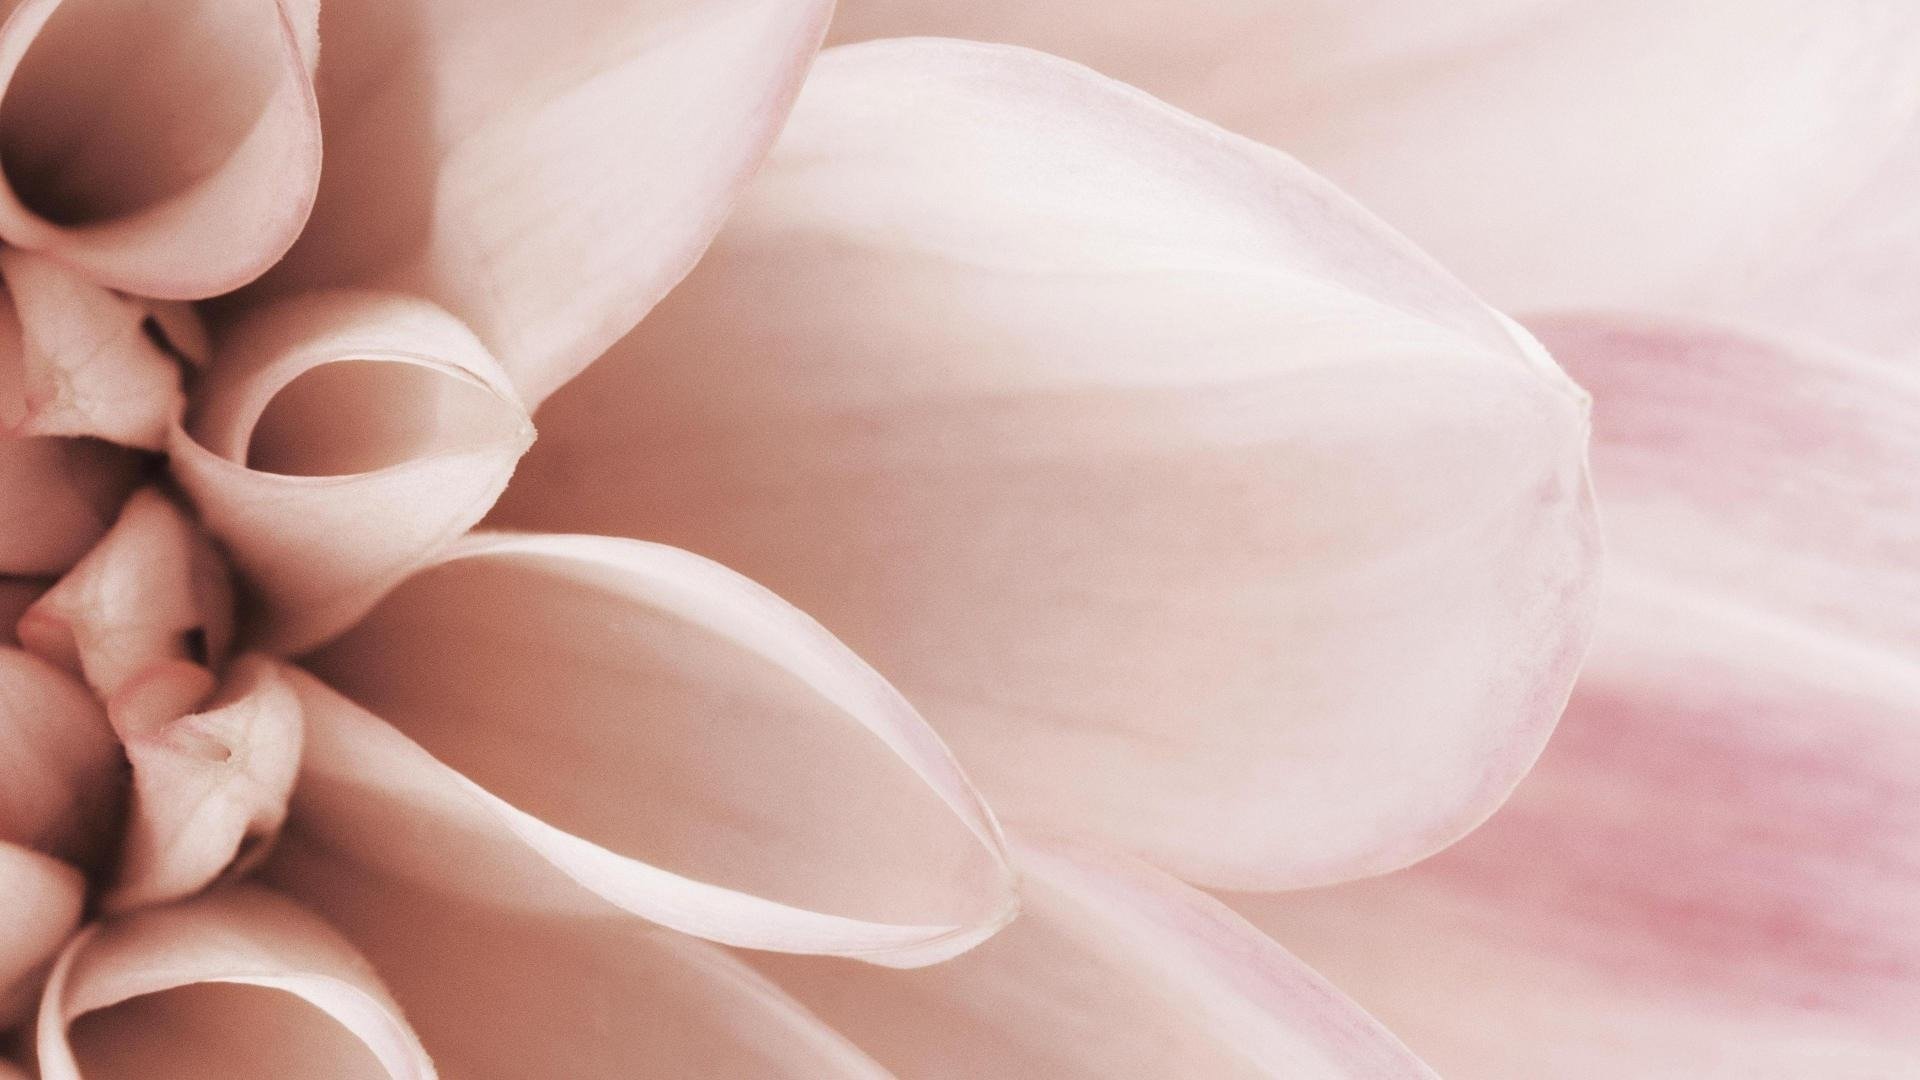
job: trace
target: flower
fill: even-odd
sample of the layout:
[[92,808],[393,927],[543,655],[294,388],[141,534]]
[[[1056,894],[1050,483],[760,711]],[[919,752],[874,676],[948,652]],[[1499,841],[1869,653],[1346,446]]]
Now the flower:
[[[0,648],[0,880],[19,925],[0,940],[0,1020],[42,1076],[1432,1075],[1484,1046],[1409,998],[1462,971],[1430,946],[1503,971],[1513,994],[1544,947],[1475,939],[1444,918],[1459,891],[1541,933],[1597,938],[1631,864],[1607,848],[1573,878],[1610,907],[1584,924],[1526,904],[1556,883],[1510,853],[1615,826],[1609,801],[1558,797],[1556,775],[1643,778],[1617,733],[1664,739],[1656,664],[1696,656],[1700,708],[1804,639],[1686,588],[1803,556],[1855,588],[1857,568],[1899,564],[1873,539],[1806,546],[1715,503],[1728,452],[1672,497],[1636,449],[1715,450],[1712,436],[1673,435],[1744,366],[1781,371],[1816,405],[1789,429],[1828,432],[1879,368],[1697,323],[1573,315],[1514,323],[1475,296],[1499,275],[1436,233],[1464,283],[1299,161],[1069,62],[1017,47],[922,39],[818,49],[826,0],[479,2],[21,0],[0,27],[0,264],[13,314],[0,459],[0,588],[18,646]],[[1546,771],[1496,815],[1553,733],[1597,617],[1599,532],[1586,474],[1589,400],[1534,334],[1602,391],[1602,464],[1650,480],[1624,594],[1669,638],[1608,637]],[[1767,693],[1851,692],[1834,710],[1875,732],[1907,673],[1839,650]],[[1811,473],[1814,480],[1898,456],[1898,408]],[[1842,995],[1797,1008],[1847,1018],[1903,983],[1865,959]],[[1734,936],[1767,947],[1805,927],[1868,958],[1816,889],[1788,931]],[[1768,773],[1807,780],[1766,822],[1833,809],[1819,761]],[[1712,743],[1735,777],[1794,729],[1762,708],[1761,740]],[[1854,616],[1788,579],[1763,599],[1817,623]],[[1777,999],[1800,969],[1760,965]],[[1419,963],[1378,962],[1396,934]],[[1893,872],[1858,910],[1902,894]],[[1677,257],[1652,285],[1708,266]],[[1703,378],[1657,393],[1668,368]],[[1663,903],[1699,902],[1685,876]]]

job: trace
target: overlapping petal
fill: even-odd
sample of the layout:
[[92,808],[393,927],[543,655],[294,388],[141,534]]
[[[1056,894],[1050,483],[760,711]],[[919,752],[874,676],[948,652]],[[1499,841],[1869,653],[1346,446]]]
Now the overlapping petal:
[[225,292],[256,278],[294,243],[312,205],[321,166],[320,123],[310,75],[317,53],[315,0],[183,0],[158,5],[124,0],[19,0],[0,26],[0,235],[8,244],[56,258],[99,284],[148,297],[195,299]]
[[223,876],[236,876],[249,870],[266,852],[284,819],[299,764],[303,730],[297,697],[281,676],[278,662],[248,653],[234,663],[217,691],[212,676],[197,666],[178,660],[151,668],[115,699],[108,712],[133,771],[132,798],[116,879],[103,904],[112,911],[186,898]]
[[958,4],[906,0],[847,0],[836,15],[835,40],[932,33],[1030,45],[1080,61],[1301,158],[1409,235],[1506,311],[1572,304],[1704,310],[1753,319],[1892,355],[1919,354],[1920,230],[1920,114],[1920,9],[1887,0],[1715,0],[1678,4],[1652,0],[1569,3],[1562,0],[1347,0],[1249,0],[1178,9],[1149,0],[1104,5],[1098,19],[1074,3],[1003,0]]
[[894,690],[811,620],[751,583],[706,560],[658,545],[591,537],[477,537],[409,579],[344,636],[307,662],[369,713],[310,679],[296,679],[309,739],[293,813],[304,833],[387,871],[505,906],[605,916],[624,910],[693,934],[756,948],[836,953],[899,966],[933,962],[968,948],[1012,917],[1012,888],[993,822],[938,741]]
[[1007,1077],[1102,1078],[1211,1077],[1361,1078],[1432,1077],[1431,1073],[1394,1038],[1340,993],[1216,901],[1133,860],[1050,842],[1015,846],[1024,886],[1022,918],[964,958],[921,971],[891,972],[815,958],[764,957],[759,962],[781,983],[897,1074],[919,1078]]
[[0,248],[0,272],[8,302],[0,311],[0,424],[22,435],[92,436],[146,450],[160,449],[169,424],[177,420],[182,409],[181,372],[156,311],[166,311],[167,321],[191,342],[202,335],[194,312],[171,305],[142,302],[113,293],[50,258],[10,248]]
[[139,479],[140,465],[132,452],[96,440],[49,437],[19,437],[0,432],[0,503],[10,511],[0,517],[0,575],[50,575],[69,569],[111,525],[120,504]]
[[83,676],[101,700],[109,702],[127,680],[154,664],[170,659],[217,665],[225,660],[233,635],[233,585],[219,555],[186,514],[156,488],[144,488],[129,498],[113,528],[73,569],[36,600],[20,619],[17,634],[30,651]]
[[124,794],[122,757],[102,709],[80,680],[28,652],[0,646],[0,742],[7,750],[0,758],[0,839],[88,866],[111,837],[101,835],[98,825],[111,820]]
[[[36,977],[44,973],[80,921],[85,894],[85,880],[79,871],[70,865],[26,847],[0,840],[0,910],[7,913],[6,930],[0,937],[0,1025],[10,1026],[31,1014],[38,987]],[[4,1062],[0,1062],[0,1076],[4,1076]]]
[[505,372],[465,326],[432,303],[397,294],[348,291],[310,293],[253,311],[225,336],[186,421],[169,436],[172,470],[210,532],[221,541],[254,592],[257,642],[283,653],[309,647],[347,626],[400,577],[433,557],[485,514],[533,437],[532,426]]
[[1320,882],[1397,866],[1443,845],[1488,813],[1533,759],[1559,711],[1588,627],[1596,550],[1584,477],[1585,399],[1540,350],[1402,240],[1291,160],[1203,124],[1083,69],[1024,51],[935,41],[852,46],[823,56],[769,165],[700,268],[643,325],[540,412],[543,435],[494,517],[513,526],[645,536],[696,550],[761,580],[845,638],[926,712],[1002,814],[1093,832],[1199,880],[1262,887]]
[[267,1076],[291,1080],[432,1080],[434,1068],[373,970],[336,931],[314,915],[263,888],[242,886],[109,920],[77,935],[56,964],[41,1004],[36,1039],[41,1080],[184,1080],[188,1078]]
[[272,876],[310,897],[365,953],[406,1004],[409,1018],[443,1071],[466,1080],[513,1080],[550,1074],[576,1080],[625,1080],[637,1076],[755,1077],[770,1080],[884,1080],[889,1075],[842,1037],[724,949],[616,912],[588,916],[525,909],[503,888],[452,895],[422,882],[384,872],[345,851],[316,848],[296,829],[269,864]]
[[1369,1007],[1444,1073],[1488,1077],[1704,1077],[1897,1076],[1920,1070],[1920,908],[1920,629],[1912,600],[1920,584],[1920,474],[1914,473],[1920,382],[1898,366],[1708,326],[1584,317],[1543,321],[1541,335],[1596,397],[1596,482],[1606,503],[1615,566],[1600,635],[1559,732],[1536,770],[1484,828],[1431,861],[1393,876],[1319,892],[1235,901],[1238,906]]
[[321,100],[328,141],[320,199],[305,235],[269,287],[276,290],[320,283],[386,287],[426,295],[466,321],[504,364],[523,397],[535,404],[631,327],[692,265],[778,130],[826,26],[831,0],[681,0],[637,6],[620,0],[568,0],[555,4],[472,4],[453,0],[340,0],[324,5],[321,30],[328,47]]

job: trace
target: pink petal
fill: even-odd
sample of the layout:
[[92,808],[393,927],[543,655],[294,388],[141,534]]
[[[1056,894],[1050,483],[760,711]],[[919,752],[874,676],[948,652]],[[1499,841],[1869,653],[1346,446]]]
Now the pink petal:
[[1100,18],[1065,0],[986,0],[962,4],[917,0],[845,0],[838,11],[834,40],[933,33],[1028,45],[1081,61],[1237,131],[1297,155],[1426,247],[1497,305],[1510,310],[1568,304],[1692,307],[1763,321],[1882,351],[1916,355],[1920,317],[1920,204],[1920,8],[1881,0],[1562,3],[1557,0],[1342,0],[1272,0],[1192,6],[1133,0],[1102,5]]
[[[14,844],[0,841],[0,910],[6,913],[5,933],[0,933],[0,1028],[9,1027],[30,1014],[45,969],[79,924],[86,885],[80,872],[64,862]],[[0,1060],[0,1076],[5,1076],[5,1062]]]
[[0,143],[6,162],[0,181],[0,237],[13,246],[45,253],[103,285],[145,296],[186,299],[223,293],[259,275],[293,243],[312,205],[320,161],[319,118],[308,73],[316,51],[313,0],[170,0],[164,5],[22,0],[0,28]]
[[[137,686],[116,699],[109,713],[134,771],[132,802],[116,885],[104,903],[112,911],[183,898],[203,889],[223,873],[240,874],[265,853],[283,821],[299,762],[302,732],[298,698],[280,675],[279,663],[251,653],[235,662],[217,696],[191,711],[142,709],[151,696]],[[143,680],[178,678],[179,669],[201,670],[179,661],[144,674]]]
[[432,1080],[434,1068],[374,972],[334,929],[297,905],[265,889],[242,886],[107,921],[76,938],[61,956],[42,1002],[36,1034],[42,1080],[97,1080],[270,1076],[287,1080]]
[[467,322],[503,362],[525,399],[535,404],[630,328],[691,267],[776,134],[824,31],[830,0],[685,0],[639,5],[617,0],[575,0],[537,5],[421,0],[362,2],[328,3],[321,31],[328,44],[323,112],[329,141],[320,200],[309,228],[273,289],[320,283],[374,285],[427,295]]
[[139,465],[136,455],[94,440],[41,437],[14,437],[0,431],[0,504],[9,511],[0,517],[0,575],[46,575],[64,571],[78,560],[110,526],[122,501],[137,480]]
[[[11,301],[11,310],[0,308],[0,330],[12,339],[1,351],[18,351],[20,370],[19,401],[0,401],[5,421],[19,434],[93,436],[140,449],[158,450],[169,425],[179,417],[182,403],[180,369],[159,340],[149,336],[148,327],[160,330],[151,305],[121,297],[90,282],[56,261],[15,249],[0,249],[0,273]],[[169,310],[169,322],[198,319],[191,311]]]
[[815,958],[765,958],[762,965],[793,993],[900,1076],[921,1078],[1046,1077],[1050,1080],[1203,1077],[1367,1078],[1433,1076],[1390,1035],[1319,977],[1217,902],[1133,860],[1050,844],[1019,848],[1024,913],[1010,928],[965,957],[923,971],[891,972]]
[[1446,1075],[1518,1078],[1908,1076],[1920,1068],[1920,724],[1920,626],[1911,600],[1920,593],[1920,475],[1913,470],[1920,424],[1920,384],[1905,369],[1710,328],[1569,318],[1542,326],[1543,336],[1595,394],[1596,468],[1615,564],[1600,633],[1558,735],[1510,803],[1464,842],[1413,870],[1332,890],[1234,902],[1371,1009]]
[[721,949],[614,911],[593,915],[528,910],[516,902],[510,886],[455,895],[374,869],[351,852],[305,844],[297,825],[269,863],[269,873],[315,901],[377,966],[406,1006],[410,1020],[447,1074],[469,1080],[517,1080],[547,1076],[579,1080],[629,1080],[634,1077],[703,1077],[763,1080],[882,1080],[889,1075],[766,980]]
[[18,647],[19,643],[14,629],[19,617],[50,587],[45,579],[0,577],[0,646]]
[[293,812],[308,832],[391,871],[449,890],[514,897],[514,906],[609,915],[619,908],[691,934],[755,948],[842,954],[896,966],[930,963],[969,948],[1012,917],[1012,887],[993,822],[941,745],[902,698],[815,623],[751,583],[699,557],[656,545],[594,537],[475,537],[395,590],[360,625],[310,660],[312,668],[373,714],[309,680],[297,680],[308,722],[308,750]]
[[1197,880],[1265,886],[1313,883],[1392,868],[1439,848],[1490,812],[1533,759],[1559,711],[1587,630],[1596,550],[1584,477],[1585,399],[1542,352],[1386,228],[1295,163],[1073,66],[1019,50],[933,41],[843,48],[822,59],[767,170],[703,264],[642,327],[541,411],[542,437],[494,517],[516,527],[643,535],[698,551],[767,583],[848,641],[924,710],[1004,815],[1095,834]]
[[169,442],[172,469],[211,533],[223,543],[262,605],[258,644],[286,653],[309,647],[352,623],[389,586],[466,531],[490,508],[534,434],[524,409],[500,366],[458,321],[430,303],[396,295],[340,292],[308,294],[254,312],[233,329],[201,384],[185,429],[175,428]]
[[58,668],[26,652],[0,646],[0,748],[0,842],[21,845],[85,865],[91,863],[108,837],[100,835],[102,825],[114,822],[123,792],[123,758],[99,705],[79,681]]
[[106,537],[32,606],[20,620],[17,634],[28,649],[83,676],[103,701],[112,697],[128,679],[157,662],[174,658],[218,665],[223,662],[233,635],[233,588],[220,556],[188,516],[156,488],[145,488],[132,495]]

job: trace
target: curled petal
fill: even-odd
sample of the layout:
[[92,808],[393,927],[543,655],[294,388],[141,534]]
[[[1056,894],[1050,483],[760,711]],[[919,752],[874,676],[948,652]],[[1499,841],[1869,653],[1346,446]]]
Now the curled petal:
[[765,957],[757,961],[779,982],[898,1075],[929,1078],[1046,1077],[1061,1080],[1181,1077],[1387,1080],[1433,1077],[1395,1038],[1318,976],[1213,899],[1133,860],[1051,842],[1016,845],[1024,901],[1021,919],[975,951],[944,965],[912,972],[885,971],[816,958]]
[[76,937],[57,962],[41,1003],[36,1034],[41,1080],[90,1080],[268,1076],[300,1080],[432,1080],[434,1068],[372,969],[333,928],[295,904],[261,887],[238,887],[105,921]]
[[9,244],[55,258],[102,285],[143,296],[190,300],[228,291],[258,276],[292,244],[312,206],[320,163],[319,118],[309,73],[317,51],[313,0],[182,0],[159,5],[116,0],[22,0],[0,28],[0,234]]
[[994,822],[934,735],[896,692],[814,622],[755,585],[695,555],[656,545],[594,537],[477,536],[408,580],[335,644],[308,659],[311,668],[387,722],[308,680],[300,681],[310,740],[293,811],[307,831],[390,869],[456,891],[510,895],[527,907],[610,913],[615,907],[702,937],[753,948],[843,954],[893,966],[932,963],[970,947],[1012,918],[1012,887]]
[[312,900],[365,953],[407,1006],[409,1019],[447,1074],[475,1080],[522,1080],[530,1076],[617,1080],[640,1076],[754,1077],[769,1080],[886,1080],[889,1074],[728,951],[617,912],[595,916],[526,910],[505,888],[453,896],[376,869],[352,852],[312,845],[296,823],[267,866],[268,875]]
[[1421,866],[1369,882],[1286,896],[1236,898],[1234,903],[1380,1016],[1445,1074],[1492,1078],[1906,1076],[1920,1069],[1920,775],[1920,640],[1911,598],[1920,595],[1920,475],[1913,470],[1920,387],[1905,369],[1711,327],[1570,317],[1541,326],[1559,356],[1595,391],[1596,469],[1614,562],[1600,632],[1564,720],[1538,767],[1483,829]]
[[1115,0],[1094,20],[1069,1],[845,0],[835,15],[838,41],[928,33],[1023,44],[1081,61],[1237,131],[1297,155],[1426,247],[1498,306],[1511,310],[1573,304],[1702,308],[1899,356],[1920,354],[1920,200],[1920,7],[1881,0],[1710,0],[1680,4],[1657,0],[1572,4],[1551,0],[1279,0],[1174,8],[1154,0]]
[[[39,989],[38,980],[79,924],[87,884],[79,871],[64,862],[16,844],[0,841],[0,910],[6,913],[5,933],[0,933],[0,1027],[9,1027],[30,1014]],[[5,1062],[0,1060],[0,1076],[5,1076]]]
[[0,575],[47,575],[65,571],[81,558],[114,520],[117,510],[137,481],[141,467],[136,454],[95,440],[48,437],[15,437],[0,432],[0,504],[8,511],[0,516]]
[[[115,887],[105,900],[108,910],[122,910],[183,898],[201,890],[222,874],[241,874],[264,855],[283,821],[299,762],[302,733],[298,699],[280,676],[276,662],[251,653],[238,659],[215,698],[184,713],[177,706],[153,710],[155,691],[136,685],[116,699],[108,711],[133,770],[132,804]],[[193,675],[203,670],[176,660],[143,674],[140,680],[181,680],[194,690],[206,689]]]
[[109,700],[131,676],[167,658],[217,665],[224,661],[233,633],[233,588],[220,556],[188,516],[156,488],[135,492],[107,536],[33,605],[20,620],[18,633],[25,646],[44,658],[82,674],[102,700]]
[[434,0],[353,0],[325,5],[321,27],[330,56],[324,112],[329,141],[320,199],[310,226],[271,287],[285,290],[319,283],[377,286],[426,295],[466,321],[508,369],[524,398],[535,404],[631,327],[692,266],[778,130],[824,31],[831,0],[678,0],[637,6],[622,0],[569,0],[537,6]]
[[0,646],[0,778],[0,840],[24,846],[84,865],[91,865],[107,837],[101,827],[114,821],[124,791],[123,758],[100,706],[77,678],[27,652]]
[[1538,348],[1402,240],[1290,159],[1205,125],[1085,70],[1023,50],[923,40],[848,47],[823,56],[769,165],[701,266],[634,334],[541,409],[542,436],[493,518],[515,527],[646,536],[700,552],[762,580],[844,638],[923,709],[1002,814],[1101,837],[1197,880],[1270,888],[1391,869],[1442,846],[1489,813],[1533,760],[1561,707],[1590,622],[1597,551],[1584,471],[1585,398]]
[[466,531],[488,510],[534,435],[526,414],[504,373],[468,330],[440,308],[416,299],[361,291],[304,295],[254,312],[225,338],[184,428],[174,428],[169,443],[174,472],[211,533],[221,541],[260,602],[258,644],[283,653],[310,647],[353,622],[394,582]]
[[[0,315],[10,336],[17,335],[21,385],[17,401],[0,401],[1,419],[22,435],[92,436],[144,450],[160,450],[169,424],[178,419],[182,405],[180,369],[165,347],[166,336],[150,336],[149,327],[160,330],[150,305],[113,294],[52,259],[14,249],[0,249],[0,271],[12,308]],[[189,311],[168,314],[177,327],[196,316]]]

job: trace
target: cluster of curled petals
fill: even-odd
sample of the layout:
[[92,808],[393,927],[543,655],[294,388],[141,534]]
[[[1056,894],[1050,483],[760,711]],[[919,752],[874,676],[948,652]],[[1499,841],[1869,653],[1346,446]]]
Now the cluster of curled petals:
[[1096,25],[1071,4],[795,0],[0,0],[0,1079],[806,1078],[1896,1076],[1920,1066],[1919,1012],[1920,386],[1897,355],[1920,324],[1886,297],[1920,281],[1920,83],[1915,20],[1891,3],[1652,4],[1123,4]]

